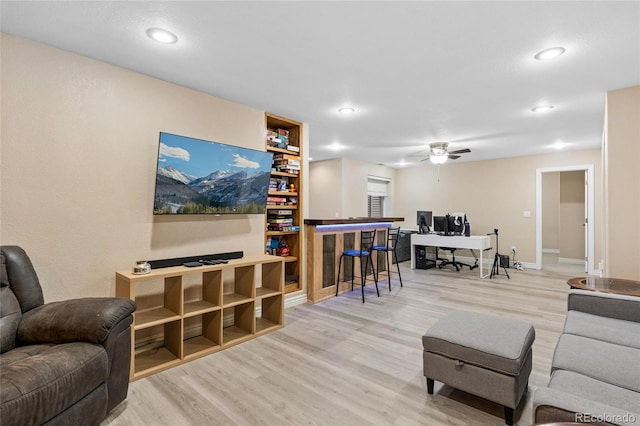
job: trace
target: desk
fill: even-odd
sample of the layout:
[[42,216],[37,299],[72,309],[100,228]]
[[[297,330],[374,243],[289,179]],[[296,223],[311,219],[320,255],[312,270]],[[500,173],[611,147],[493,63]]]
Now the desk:
[[483,254],[484,250],[491,248],[490,236],[445,236],[434,234],[411,234],[411,268],[415,270],[415,245],[425,246],[444,247],[479,250],[480,254],[479,259],[480,265],[479,269],[481,278],[486,278],[489,274],[483,275]]

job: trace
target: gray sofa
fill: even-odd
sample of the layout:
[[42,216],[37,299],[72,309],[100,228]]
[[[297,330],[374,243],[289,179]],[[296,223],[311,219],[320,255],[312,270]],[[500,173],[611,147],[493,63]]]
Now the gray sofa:
[[556,347],[552,363],[551,378],[547,388],[540,388],[535,391],[533,398],[534,423],[571,422],[624,425],[640,424],[640,298],[581,290],[571,290],[568,299],[568,310],[563,330]]
[[19,246],[0,246],[0,422],[1,426],[20,425],[96,425],[105,417],[106,413],[126,398],[130,371],[131,341],[130,326],[136,306],[132,300],[119,298],[82,298],[45,304],[39,281],[30,259]]

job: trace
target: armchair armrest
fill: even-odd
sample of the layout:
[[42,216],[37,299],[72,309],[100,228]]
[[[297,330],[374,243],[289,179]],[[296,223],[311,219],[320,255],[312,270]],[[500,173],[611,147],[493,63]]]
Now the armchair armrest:
[[104,298],[89,298],[75,299],[45,304],[24,313],[17,332],[17,340],[22,343],[30,344],[45,343],[67,343],[81,341],[99,344],[103,344],[108,337],[111,330],[123,321],[128,321],[127,327],[132,321],[132,314],[136,308],[136,304],[131,300],[123,298],[106,297]]
[[556,423],[564,422],[569,423],[587,423],[597,425],[625,425],[640,424],[640,414],[631,412],[592,400],[588,400],[557,389],[545,388],[537,388],[533,396],[533,423],[537,424]]
[[568,310],[574,310],[600,316],[636,322],[640,322],[640,298],[636,297],[607,293],[582,290],[570,290],[568,298]]

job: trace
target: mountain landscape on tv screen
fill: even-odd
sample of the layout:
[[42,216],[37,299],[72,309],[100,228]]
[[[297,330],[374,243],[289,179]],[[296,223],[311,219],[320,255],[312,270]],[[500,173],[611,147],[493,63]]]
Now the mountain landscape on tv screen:
[[265,209],[270,172],[258,170],[252,173],[243,170],[237,171],[222,170],[214,171],[207,175],[199,177],[187,174],[171,166],[158,166],[156,180],[156,190],[154,204],[154,214],[221,214],[234,213],[241,214],[264,213]]

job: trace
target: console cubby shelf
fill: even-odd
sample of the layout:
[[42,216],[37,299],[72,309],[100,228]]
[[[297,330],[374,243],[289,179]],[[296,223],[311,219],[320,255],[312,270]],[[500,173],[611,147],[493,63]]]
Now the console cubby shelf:
[[[285,258],[271,255],[258,255],[231,260],[227,264],[209,265],[192,268],[181,266],[156,269],[145,275],[137,275],[128,271],[116,272],[116,296],[129,298],[140,304],[134,315],[132,330],[130,380],[135,380],[226,348],[280,328],[284,325],[284,294]],[[148,302],[153,306],[139,306],[149,300],[162,302]]]

